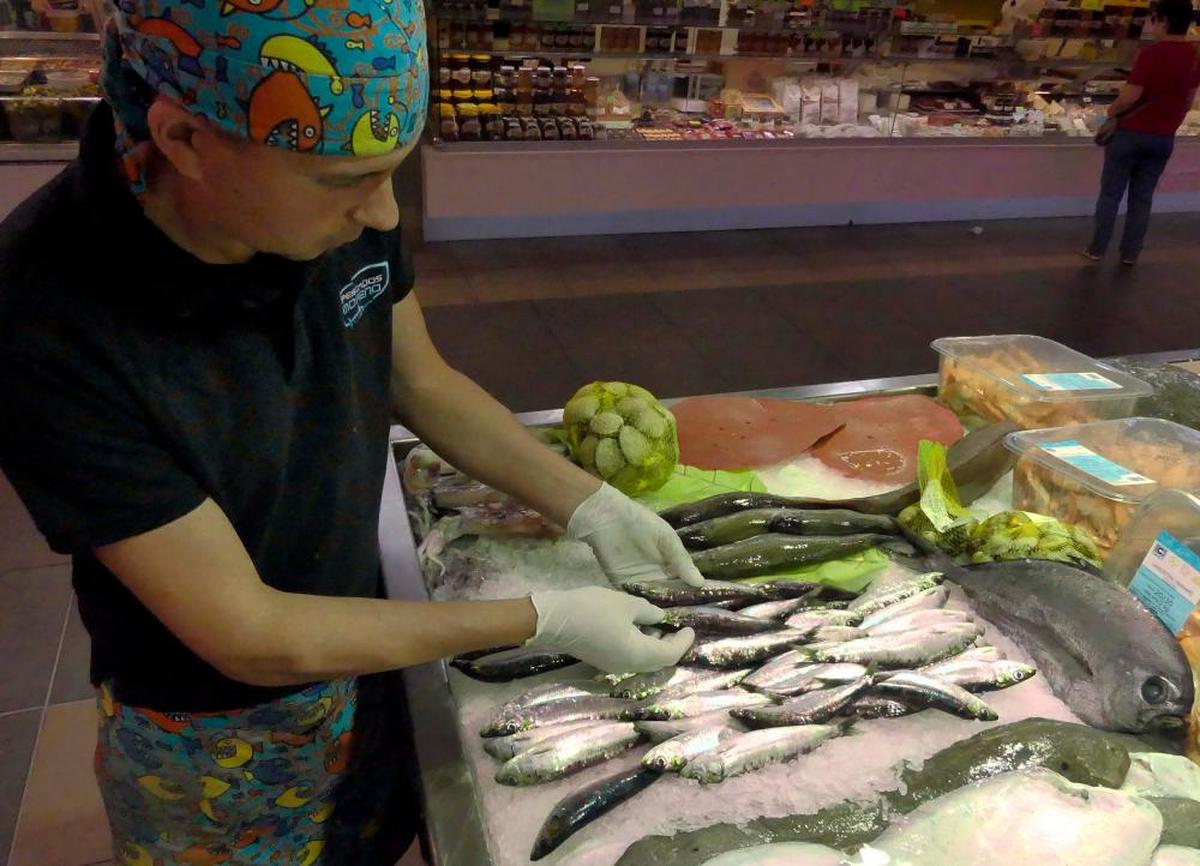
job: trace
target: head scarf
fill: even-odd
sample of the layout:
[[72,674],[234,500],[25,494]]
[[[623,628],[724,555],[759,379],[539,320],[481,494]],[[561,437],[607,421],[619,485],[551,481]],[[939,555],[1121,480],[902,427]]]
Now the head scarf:
[[149,138],[145,115],[156,94],[166,95],[222,130],[251,141],[303,153],[354,156],[380,155],[407,145],[421,133],[428,102],[428,64],[423,0],[117,0],[106,34],[103,87],[116,119],[119,149],[136,190],[144,185],[134,152],[136,144]]

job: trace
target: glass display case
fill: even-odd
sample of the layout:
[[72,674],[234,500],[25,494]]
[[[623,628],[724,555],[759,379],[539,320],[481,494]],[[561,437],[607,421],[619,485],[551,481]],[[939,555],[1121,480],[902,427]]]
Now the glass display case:
[[[584,140],[645,141],[900,138],[1091,137],[1117,93],[1139,47],[1148,5],[1140,0],[1049,0],[1043,5],[1020,4],[1021,18],[1003,16],[998,2],[978,4],[960,0],[952,12],[932,0],[436,0],[430,10],[432,135],[437,142]],[[1180,134],[1200,134],[1200,112],[1193,111]]]

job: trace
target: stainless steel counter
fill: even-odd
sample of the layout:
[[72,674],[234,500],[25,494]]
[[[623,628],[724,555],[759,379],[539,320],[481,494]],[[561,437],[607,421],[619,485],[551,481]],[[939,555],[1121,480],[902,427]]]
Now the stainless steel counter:
[[[450,693],[444,661],[411,668],[406,673],[406,688],[412,713],[426,820],[434,860],[432,866],[489,866],[493,861],[459,732],[455,703]],[[382,503],[379,534],[384,575],[389,598],[423,600],[428,598],[417,555],[416,544],[401,483],[402,459],[419,441],[411,431],[396,425],[389,434],[389,456]],[[795,400],[837,400],[864,396],[904,393],[932,393],[937,384],[937,375],[920,375],[744,392],[752,395]],[[1161,363],[1175,363],[1200,359],[1200,349],[1135,356],[1139,360]],[[518,414],[518,419],[528,427],[560,423],[561,409]]]

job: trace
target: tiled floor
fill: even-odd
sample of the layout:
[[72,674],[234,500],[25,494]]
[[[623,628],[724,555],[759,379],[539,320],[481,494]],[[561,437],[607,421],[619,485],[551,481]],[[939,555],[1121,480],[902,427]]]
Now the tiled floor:
[[[1136,269],[1088,265],[1077,254],[1088,228],[1085,220],[1027,220],[985,224],[979,236],[958,224],[480,242],[422,246],[415,250],[419,294],[436,341],[448,358],[517,411],[559,406],[581,382],[604,377],[637,381],[666,397],[932,371],[937,363],[928,341],[942,335],[1009,331],[1042,333],[1097,355],[1200,347],[1200,215],[1157,217],[1146,253]],[[0,653],[6,672],[0,679],[0,866],[84,866],[108,861],[108,837],[90,767],[95,722],[87,676],[88,640],[72,604],[67,563],[46,548],[8,485],[0,475]]]

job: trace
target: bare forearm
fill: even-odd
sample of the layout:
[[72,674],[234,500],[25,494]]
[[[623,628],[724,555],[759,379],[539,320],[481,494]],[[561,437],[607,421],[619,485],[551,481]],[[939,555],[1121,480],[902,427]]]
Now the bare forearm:
[[467,377],[447,367],[443,374],[397,390],[395,401],[407,424],[433,449],[466,474],[507,493],[564,526],[577,506],[601,486],[598,480],[544,446],[512,416],[508,410]]
[[379,672],[415,665],[464,652],[498,645],[521,644],[535,633],[537,615],[529,599],[480,602],[414,602],[353,598],[333,598],[283,592],[267,589],[260,615],[231,631],[243,644],[237,671],[227,672],[252,684],[278,686]]

